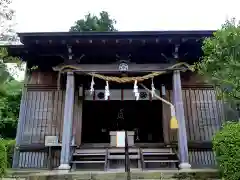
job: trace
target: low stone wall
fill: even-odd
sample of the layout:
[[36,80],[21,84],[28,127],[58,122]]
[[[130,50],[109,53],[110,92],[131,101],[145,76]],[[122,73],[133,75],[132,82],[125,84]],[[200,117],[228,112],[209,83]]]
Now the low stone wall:
[[[126,173],[122,172],[88,172],[80,171],[70,172],[55,170],[57,171],[48,171],[35,173],[23,174],[20,175],[19,178],[29,180],[125,180],[127,176]],[[180,170],[169,170],[147,171],[141,171],[131,172],[131,180],[144,179],[152,180],[157,179],[173,179],[171,180],[178,179],[188,179],[195,180],[220,179],[218,171],[214,169],[191,169],[186,171]],[[16,178],[18,173],[14,173],[14,177],[11,177],[12,180]],[[9,180],[10,176],[9,178],[6,180]]]

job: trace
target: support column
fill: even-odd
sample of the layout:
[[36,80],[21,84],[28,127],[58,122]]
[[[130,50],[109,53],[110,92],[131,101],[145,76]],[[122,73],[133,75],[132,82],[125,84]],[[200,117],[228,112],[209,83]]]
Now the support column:
[[61,153],[60,164],[59,169],[63,169],[67,170],[70,169],[70,165],[69,165],[71,153],[71,149],[72,133],[73,116],[74,100],[74,76],[73,72],[68,72],[67,74],[67,78],[66,93],[65,98],[64,117],[63,131],[62,138],[62,146]]
[[192,168],[191,167],[190,163],[189,165],[188,151],[187,136],[186,129],[186,125],[185,120],[183,103],[182,96],[181,79],[179,70],[177,70],[173,72],[173,93],[174,103],[176,111],[176,115],[178,122],[179,126],[178,131],[178,146],[180,158],[180,161],[179,168],[184,169]]

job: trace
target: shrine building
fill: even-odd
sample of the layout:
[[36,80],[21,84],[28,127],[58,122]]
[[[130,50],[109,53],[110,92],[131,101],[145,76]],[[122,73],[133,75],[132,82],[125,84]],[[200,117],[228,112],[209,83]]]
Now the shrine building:
[[11,45],[7,47],[9,55],[21,58],[27,65],[17,130],[16,145],[13,161],[13,168],[36,168],[90,170],[98,170],[107,171],[124,167],[125,149],[124,132],[127,131],[128,153],[132,169],[197,168],[216,167],[216,163],[211,142],[213,136],[220,128],[225,119],[224,106],[223,102],[217,99],[214,87],[192,70],[192,65],[199,60],[203,54],[201,48],[204,38],[212,36],[213,31],[137,31],[135,32],[80,32],[19,33],[20,40],[23,45]]

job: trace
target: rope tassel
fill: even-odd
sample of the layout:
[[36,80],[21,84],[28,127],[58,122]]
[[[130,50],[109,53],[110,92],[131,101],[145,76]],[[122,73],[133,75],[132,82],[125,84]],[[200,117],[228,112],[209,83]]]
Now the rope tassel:
[[171,106],[171,113],[170,128],[173,129],[178,129],[178,122],[176,118],[175,111],[175,110],[174,106]]
[[[173,104],[157,95],[154,91],[154,96],[158,99],[167,104],[170,106],[171,112],[170,128],[173,129],[178,129],[178,120],[176,118],[175,108]],[[140,85],[147,91],[150,93],[152,91],[149,89],[141,83]]]

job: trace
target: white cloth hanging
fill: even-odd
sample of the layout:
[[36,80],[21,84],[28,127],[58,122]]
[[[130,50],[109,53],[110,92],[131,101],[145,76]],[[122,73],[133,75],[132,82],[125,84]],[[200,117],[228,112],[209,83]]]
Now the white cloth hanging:
[[94,87],[95,83],[94,81],[94,77],[92,75],[92,79],[90,87],[90,95],[92,95],[94,91]]
[[134,89],[133,90],[136,100],[139,100],[139,96],[140,94],[138,90],[137,80],[135,80],[134,85]]
[[156,91],[154,84],[153,78],[152,78],[151,91],[152,98],[154,97],[155,89]]
[[110,97],[109,85],[108,81],[106,81],[105,92],[105,100],[108,100],[109,95]]

